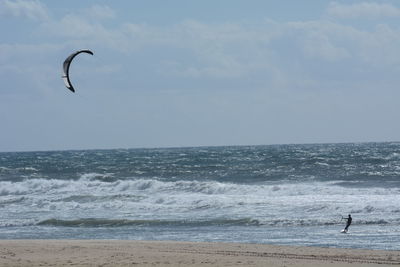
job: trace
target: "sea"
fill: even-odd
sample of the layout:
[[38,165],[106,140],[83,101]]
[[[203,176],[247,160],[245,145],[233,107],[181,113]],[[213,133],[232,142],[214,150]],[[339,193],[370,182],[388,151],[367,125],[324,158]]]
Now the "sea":
[[[361,143],[203,147],[145,149],[78,150],[68,151],[10,152],[0,153],[0,239],[102,239],[228,242],[390,250],[400,250],[400,143],[396,142],[380,143]],[[349,213],[354,219],[347,234],[342,233]]]

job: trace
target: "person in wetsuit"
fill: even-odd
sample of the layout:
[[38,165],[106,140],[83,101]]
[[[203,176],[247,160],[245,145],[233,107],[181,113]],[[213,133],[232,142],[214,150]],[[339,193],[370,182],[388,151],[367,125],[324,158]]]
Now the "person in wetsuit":
[[348,216],[346,225],[344,229],[347,233],[348,229],[352,222],[352,218],[350,214]]

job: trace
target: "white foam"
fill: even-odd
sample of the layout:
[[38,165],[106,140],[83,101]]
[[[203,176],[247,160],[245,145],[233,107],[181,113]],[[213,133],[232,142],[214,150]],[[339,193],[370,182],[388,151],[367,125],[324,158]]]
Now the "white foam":
[[7,171],[12,170],[10,168],[6,167],[0,166],[0,172],[5,171]]
[[153,179],[120,180],[113,182],[105,182],[92,178],[98,175],[93,173],[76,180],[31,179],[13,183],[8,181],[0,181],[0,204],[19,197],[21,201],[15,201],[9,204],[0,206],[0,214],[4,219],[12,215],[17,217],[22,216],[37,220],[37,216],[52,218],[65,217],[81,218],[90,217],[113,218],[175,219],[179,218],[196,219],[223,217],[232,218],[254,218],[267,225],[274,225],[278,222],[288,222],[325,224],[340,219],[341,215],[351,212],[356,220],[373,221],[379,221],[383,216],[388,223],[395,221],[399,218],[399,213],[393,213],[398,207],[398,190],[389,188],[348,188],[339,186],[332,182],[286,183],[276,184],[242,184],[224,183],[213,181],[162,181]]
[[108,178],[113,177],[113,173],[100,173],[92,172],[90,173],[85,173],[80,175],[80,179],[87,180],[99,179],[104,178]]

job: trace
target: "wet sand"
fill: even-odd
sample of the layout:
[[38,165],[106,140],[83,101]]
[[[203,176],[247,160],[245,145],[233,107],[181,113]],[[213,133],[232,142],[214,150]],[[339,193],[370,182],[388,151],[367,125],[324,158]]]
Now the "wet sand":
[[308,247],[280,246],[256,244],[226,243],[205,243],[162,241],[97,240],[0,240],[0,266],[387,266],[400,265],[400,251],[361,250]]

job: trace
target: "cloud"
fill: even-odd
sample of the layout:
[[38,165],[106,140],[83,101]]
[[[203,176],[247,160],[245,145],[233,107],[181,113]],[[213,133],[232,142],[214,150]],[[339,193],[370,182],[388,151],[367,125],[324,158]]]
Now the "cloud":
[[6,60],[11,62],[20,61],[23,59],[27,62],[32,63],[31,56],[44,56],[55,51],[59,50],[62,45],[49,43],[31,44],[25,44],[21,43],[13,44],[0,43],[0,62],[4,63]]
[[158,87],[155,81],[163,81],[163,86],[174,87],[178,79],[180,86],[201,87],[237,88],[244,87],[286,88],[327,87],[323,83],[327,80],[333,82],[339,78],[344,82],[349,82],[352,77],[360,77],[365,74],[369,75],[378,69],[391,73],[393,66],[400,65],[400,54],[396,52],[400,46],[400,35],[397,29],[388,25],[381,25],[364,29],[327,20],[288,22],[265,21],[228,23],[208,23],[192,20],[170,25],[155,25],[128,23],[108,24],[87,17],[82,13],[68,14],[61,18],[41,24],[42,33],[51,38],[55,36],[65,40],[64,48],[78,49],[80,47],[97,49],[113,54],[107,60],[108,64],[118,66],[121,75],[135,74],[135,79],[143,87]]
[[42,92],[49,91],[50,85],[54,80],[58,80],[61,75],[61,64],[55,64],[50,60],[57,57],[57,55],[62,48],[62,46],[53,44],[0,44],[0,80],[8,80],[3,86],[3,92],[10,93],[24,92],[26,94],[35,94],[38,92]]
[[[95,58],[100,64],[98,71],[106,73],[116,72],[121,77],[134,77],[132,87],[139,88],[254,88],[266,88],[270,90],[308,88],[326,88],[336,82],[351,82],[351,78],[365,76],[370,77],[378,69],[387,73],[394,73],[393,67],[400,65],[400,54],[397,49],[400,45],[400,31],[391,25],[383,25],[360,29],[354,26],[327,20],[284,22],[265,20],[253,22],[245,21],[216,23],[188,20],[173,24],[159,25],[140,24],[129,22],[106,23],[102,18],[111,18],[116,14],[106,6],[93,6],[59,18],[52,18],[39,24],[35,35],[44,40],[55,40],[59,47],[53,53],[61,58],[71,50],[89,48],[95,51]],[[10,54],[6,51],[16,51],[16,46],[4,45],[0,51],[0,63],[12,64]],[[17,61],[30,60],[37,52],[31,53],[32,46],[21,46]],[[118,84],[121,88],[126,87],[125,78],[121,78]],[[105,77],[102,82],[110,86],[118,79],[107,81]],[[22,58],[23,51],[27,51],[28,56]]]
[[116,14],[115,10],[114,10],[108,6],[95,5],[85,10],[85,12],[84,13],[93,19],[100,19],[98,20],[105,19],[111,19],[115,18]]
[[353,4],[349,5],[341,4],[336,2],[332,2],[329,6],[327,12],[328,15],[333,17],[354,19],[355,18],[374,18],[374,19],[386,17],[400,17],[400,9],[392,5],[388,4],[383,4],[371,2],[366,2]]
[[15,1],[7,0],[0,0],[0,14],[31,19],[34,20],[45,20],[49,18],[48,14],[47,9],[41,2],[32,0],[13,0]]
[[291,42],[294,43],[294,48],[298,51],[297,55],[302,57],[300,58],[305,61],[312,60],[324,61],[329,63],[336,62],[350,58],[349,48],[348,44],[350,43],[348,38],[357,31],[353,28],[325,21],[309,21],[305,22],[290,22],[282,26],[282,39],[286,40],[291,39]]

